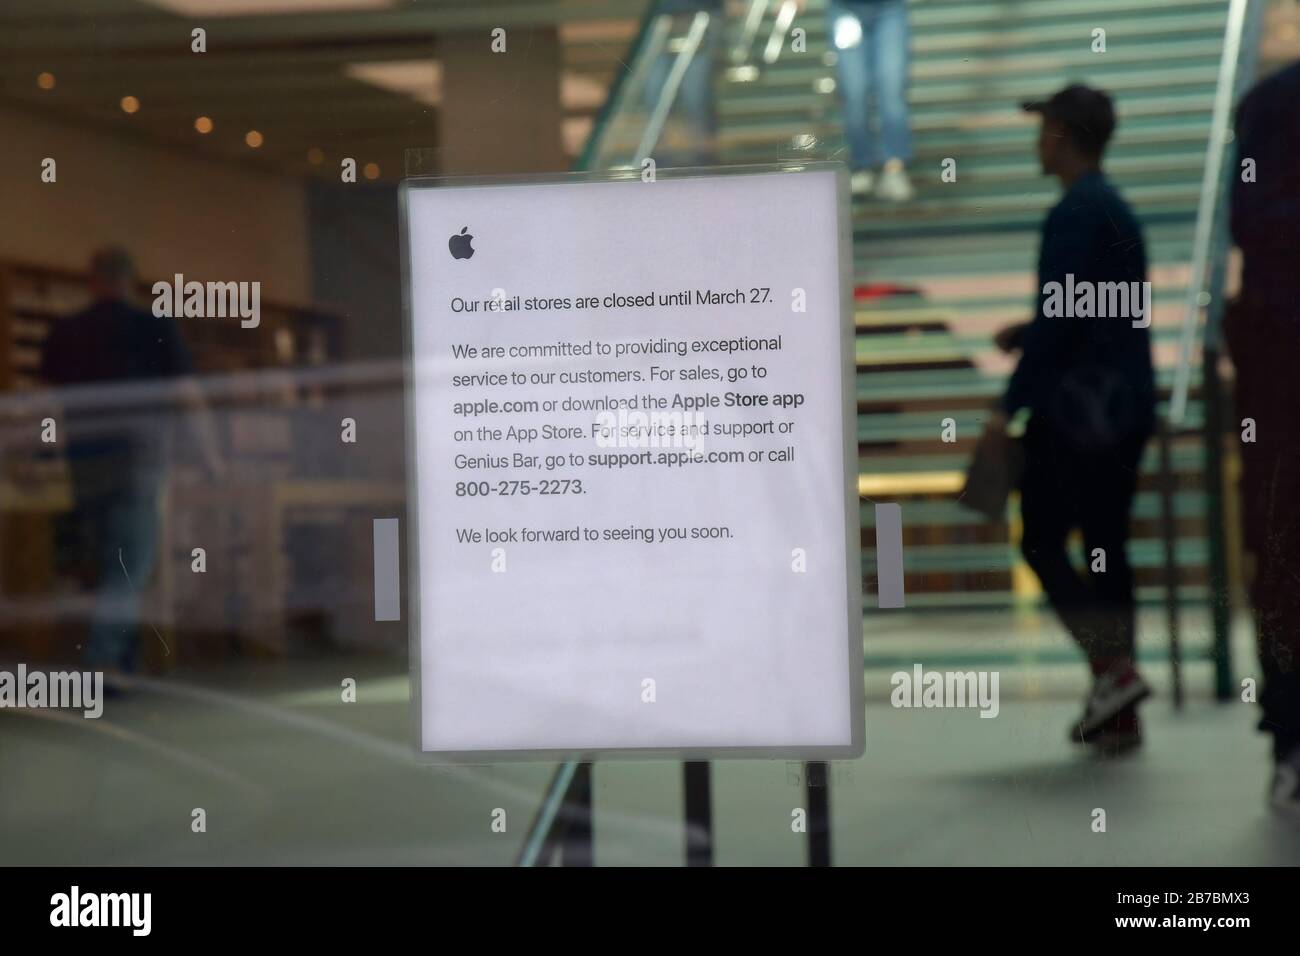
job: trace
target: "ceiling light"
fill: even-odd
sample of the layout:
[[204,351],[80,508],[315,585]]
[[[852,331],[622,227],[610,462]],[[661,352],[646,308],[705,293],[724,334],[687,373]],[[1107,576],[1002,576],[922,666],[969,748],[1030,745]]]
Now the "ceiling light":
[[47,72],[41,72],[37,78],[37,84],[40,89],[45,90],[50,90],[54,88],[56,84],[56,80],[54,74]]
[[126,95],[120,101],[120,107],[122,111],[128,114],[135,114],[140,108],[140,102],[137,97],[130,95]]
[[213,122],[208,116],[198,116],[194,122],[194,127],[196,131],[202,134],[208,134],[213,130],[214,126]]
[[258,130],[249,130],[245,136],[245,143],[251,148],[259,148],[263,143],[263,136]]

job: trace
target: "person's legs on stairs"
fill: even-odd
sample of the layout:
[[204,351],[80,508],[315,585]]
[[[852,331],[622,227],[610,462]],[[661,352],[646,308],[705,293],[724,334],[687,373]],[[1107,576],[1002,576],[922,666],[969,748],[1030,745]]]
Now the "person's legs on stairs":
[[1032,424],[1025,438],[1026,461],[1021,483],[1020,511],[1023,525],[1021,551],[1027,563],[1039,579],[1050,604],[1075,641],[1083,645],[1089,633],[1088,617],[1091,595],[1084,580],[1070,561],[1066,549],[1066,539],[1076,520],[1077,495],[1071,475],[1071,466],[1057,455],[1055,449]]
[[865,40],[863,19],[858,5],[851,5],[843,0],[831,0],[827,7],[830,36],[836,53],[837,89],[843,112],[844,133],[849,152],[849,164],[854,173],[856,191],[869,187],[873,168],[880,163],[879,145],[871,129],[870,118],[873,79]]
[[907,201],[913,197],[914,189],[905,168],[912,157],[912,143],[907,99],[910,59],[910,32],[906,0],[886,0],[876,4],[868,21],[867,34],[880,128],[881,153],[885,162],[876,189],[876,196],[894,202]]
[[1090,626],[1082,641],[1095,681],[1083,714],[1070,736],[1075,741],[1096,744],[1104,750],[1120,752],[1138,745],[1141,736],[1135,707],[1151,693],[1135,667],[1136,604],[1133,573],[1127,554],[1130,512],[1137,481],[1137,468],[1147,436],[1138,434],[1112,447],[1078,455],[1079,473],[1086,476],[1087,489],[1080,494],[1080,524],[1084,542],[1084,558],[1092,601]]
[[1092,646],[1086,649],[1097,673],[1131,666],[1135,659],[1136,601],[1134,574],[1127,555],[1131,509],[1137,483],[1137,470],[1146,438],[1140,435],[1124,442],[1119,448],[1098,454],[1090,468],[1090,492],[1081,501],[1081,528],[1083,535],[1085,565],[1097,615],[1096,630],[1091,636]]
[[[1099,605],[1092,586],[1071,564],[1064,544],[1071,528],[1083,525],[1085,517],[1100,514],[1113,515],[1121,508],[1126,517],[1132,490],[1124,494],[1124,481],[1115,479],[1098,487],[1095,477],[1098,463],[1065,443],[1045,424],[1031,421],[1025,437],[1026,467],[1021,489],[1021,509],[1024,528],[1021,550],[1040,580],[1055,611],[1086,655],[1095,680],[1080,718],[1070,726],[1069,738],[1077,742],[1095,742],[1118,713],[1149,695],[1149,689],[1131,665],[1099,652],[1098,648],[1120,649],[1114,609]],[[1127,525],[1125,516],[1121,531],[1107,531],[1107,538],[1118,540],[1122,554]],[[1124,566],[1131,591],[1131,572]],[[1095,527],[1099,523],[1093,516],[1089,523]]]

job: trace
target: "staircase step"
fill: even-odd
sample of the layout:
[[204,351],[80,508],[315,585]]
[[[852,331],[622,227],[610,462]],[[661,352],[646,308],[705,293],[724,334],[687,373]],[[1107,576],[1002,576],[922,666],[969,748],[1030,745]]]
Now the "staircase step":
[[[1017,44],[1007,44],[1008,35],[987,38],[979,49],[939,50],[941,45],[920,37],[914,44],[909,86],[914,89],[932,82],[986,83],[990,78],[1024,75],[1035,77],[1070,69],[1094,80],[1117,68],[1160,63],[1167,66],[1218,65],[1222,52],[1222,21],[1218,16],[1205,18],[1212,27],[1188,30],[1184,38],[1121,47],[1102,54],[1093,53],[1086,42],[1081,43],[1078,28],[1070,25],[1060,30],[1058,44],[1034,32],[1019,35]],[[719,90],[719,100],[743,99],[783,93],[825,94],[824,81],[835,77],[834,63],[828,63],[825,49],[811,48],[807,54],[788,54],[775,63],[764,66],[749,80],[725,72]]]

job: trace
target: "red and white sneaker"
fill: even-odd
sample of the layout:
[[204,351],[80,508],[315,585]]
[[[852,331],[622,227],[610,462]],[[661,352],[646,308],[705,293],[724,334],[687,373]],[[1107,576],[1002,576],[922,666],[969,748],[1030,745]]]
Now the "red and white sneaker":
[[[1070,728],[1070,738],[1077,743],[1096,743],[1101,738],[1110,739],[1117,730],[1121,736],[1141,735],[1137,729],[1135,705],[1150,695],[1151,689],[1132,666],[1128,665],[1120,670],[1104,672],[1096,677],[1091,693],[1086,700],[1083,716]],[[1129,708],[1133,708],[1132,729],[1117,725],[1125,723],[1116,719]]]
[[1102,757],[1119,757],[1142,747],[1141,727],[1136,704],[1132,704],[1120,711],[1098,730],[1087,742]]

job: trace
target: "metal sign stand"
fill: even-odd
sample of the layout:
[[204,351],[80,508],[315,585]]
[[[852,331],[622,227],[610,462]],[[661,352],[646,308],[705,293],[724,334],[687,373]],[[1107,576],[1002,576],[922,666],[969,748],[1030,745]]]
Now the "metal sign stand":
[[[714,865],[710,764],[702,761],[690,761],[683,764],[684,793],[685,843],[686,865],[690,867],[706,867]],[[806,804],[806,829],[808,841],[808,866],[831,866],[831,844],[828,765],[824,762],[809,762],[804,765]]]
[[[569,867],[594,866],[594,854],[592,764],[588,762],[567,762],[557,769],[537,818],[531,826],[518,860],[520,866],[545,866],[557,853],[559,865]],[[686,865],[692,867],[711,867],[714,863],[711,769],[708,761],[688,761],[683,763],[685,851]],[[831,836],[829,797],[830,779],[828,763],[807,761],[804,765],[805,813],[809,866],[831,866]]]
[[584,762],[578,765],[566,799],[565,814],[568,821],[564,833],[561,854],[561,865],[568,867],[589,867],[594,865],[592,791],[592,763]]
[[713,845],[710,764],[705,761],[687,761],[683,765],[685,842],[686,866],[691,867],[709,867],[713,865]]
[[830,808],[829,804],[830,784],[828,763],[823,762],[810,762],[805,764],[805,775],[807,807],[808,865],[812,867],[830,867],[831,861]]

